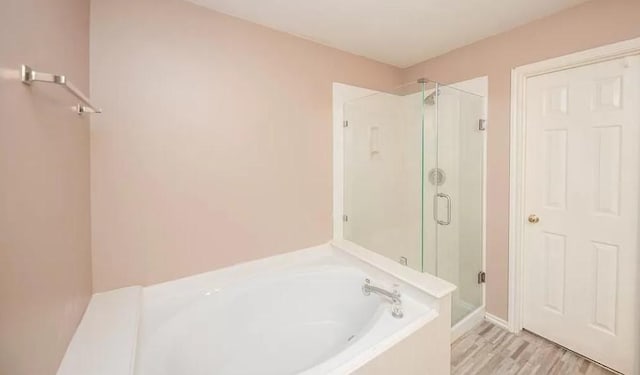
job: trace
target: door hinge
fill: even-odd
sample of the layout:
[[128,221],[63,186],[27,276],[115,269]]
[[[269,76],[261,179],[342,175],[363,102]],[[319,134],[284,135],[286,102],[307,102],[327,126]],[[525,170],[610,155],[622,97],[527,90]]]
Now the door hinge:
[[482,284],[486,282],[486,273],[484,271],[480,271],[478,274],[477,279],[478,284]]
[[348,120],[344,120],[343,123],[343,127],[346,128],[350,125],[349,124]]
[[479,119],[478,125],[478,129],[481,131],[485,131],[486,129],[486,120],[484,119]]
[[344,223],[345,222],[348,222],[349,218],[348,219],[348,215],[343,215],[342,219]]

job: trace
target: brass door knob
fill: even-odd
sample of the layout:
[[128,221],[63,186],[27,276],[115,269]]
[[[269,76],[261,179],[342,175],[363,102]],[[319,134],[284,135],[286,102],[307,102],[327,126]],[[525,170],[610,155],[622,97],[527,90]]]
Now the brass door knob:
[[530,216],[529,214],[528,220],[529,222],[534,224],[539,222],[540,219],[535,214],[531,214]]

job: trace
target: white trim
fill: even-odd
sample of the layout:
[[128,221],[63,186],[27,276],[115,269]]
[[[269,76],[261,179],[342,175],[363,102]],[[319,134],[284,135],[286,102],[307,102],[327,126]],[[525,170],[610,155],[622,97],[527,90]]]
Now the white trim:
[[524,207],[525,187],[525,150],[526,128],[523,117],[525,97],[526,80],[535,76],[592,64],[636,54],[640,54],[640,38],[625,41],[519,67],[512,70],[511,81],[511,114],[510,137],[510,204],[509,237],[509,308],[508,313],[509,331],[518,332],[523,329],[523,295],[522,254],[524,246],[523,238],[525,217]]
[[485,319],[486,321],[506,330],[510,330],[509,323],[506,321],[492,314],[488,313],[485,314]]

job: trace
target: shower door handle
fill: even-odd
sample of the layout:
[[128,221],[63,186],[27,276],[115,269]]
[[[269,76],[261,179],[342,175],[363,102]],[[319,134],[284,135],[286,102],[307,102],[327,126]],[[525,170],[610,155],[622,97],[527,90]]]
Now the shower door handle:
[[[434,219],[438,224],[443,225],[447,225],[451,224],[451,206],[452,198],[447,194],[441,193],[437,193],[434,197],[433,209]],[[445,198],[447,202],[447,216],[446,221],[439,220],[438,209],[438,198]]]

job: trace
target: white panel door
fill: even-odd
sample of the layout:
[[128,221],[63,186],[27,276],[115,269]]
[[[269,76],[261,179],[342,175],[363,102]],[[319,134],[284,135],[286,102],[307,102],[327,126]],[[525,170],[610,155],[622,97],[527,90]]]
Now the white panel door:
[[638,253],[640,110],[640,58],[636,56],[561,71],[530,78],[526,84],[526,156],[525,187],[527,221],[525,232],[524,267],[524,328],[625,374],[632,373],[637,342],[635,317]]

